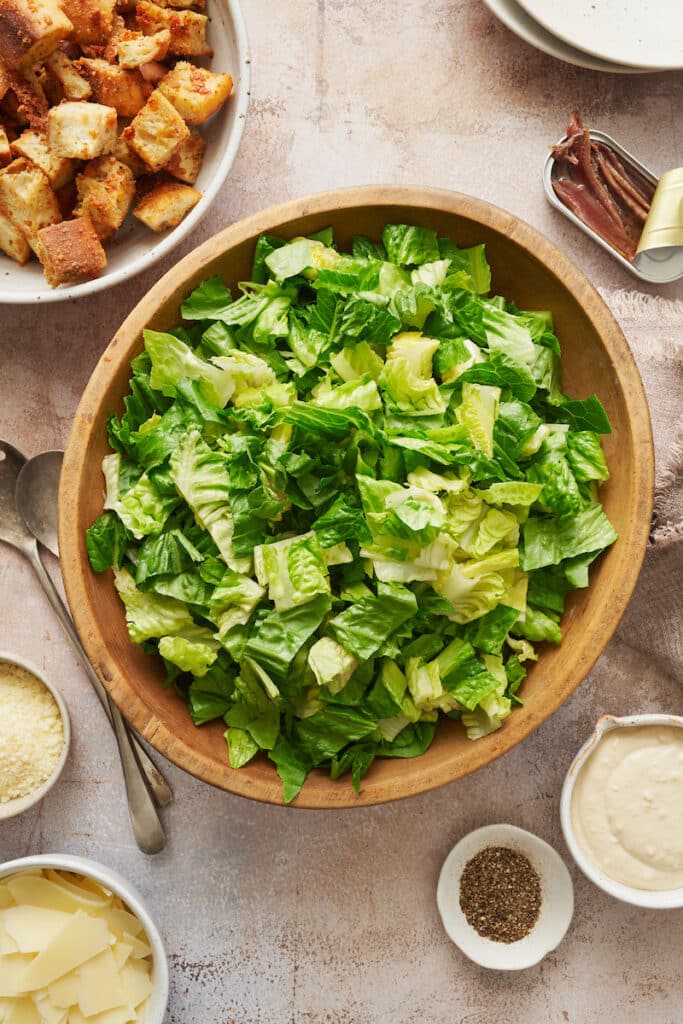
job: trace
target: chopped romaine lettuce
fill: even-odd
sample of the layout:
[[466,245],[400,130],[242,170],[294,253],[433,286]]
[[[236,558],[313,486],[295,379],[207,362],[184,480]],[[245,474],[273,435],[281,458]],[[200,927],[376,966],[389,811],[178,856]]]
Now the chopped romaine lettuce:
[[185,324],[167,332],[143,331],[145,350],[133,360],[130,390],[122,416],[111,415],[107,425],[113,453],[104,458],[105,508],[85,535],[93,571],[113,569],[131,639],[163,657],[168,679],[185,698],[195,726],[223,718],[229,763],[238,770],[260,753],[270,758],[282,780],[285,801],[295,799],[311,769],[324,764],[334,780],[348,772],[356,790],[375,759],[417,757],[429,747],[440,716],[460,719],[471,740],[498,730],[511,712],[537,644],[559,643],[566,594],[588,585],[589,564],[617,537],[598,500],[598,487],[609,475],[599,436],[611,428],[598,398],[571,399],[561,391],[559,346],[550,311],[524,311],[490,293],[491,276],[483,245],[464,248],[419,225],[387,225],[380,242],[356,236],[350,256],[336,250],[331,228],[292,241],[266,234],[256,242],[251,281],[242,283],[237,298],[219,277],[204,281],[181,305]]

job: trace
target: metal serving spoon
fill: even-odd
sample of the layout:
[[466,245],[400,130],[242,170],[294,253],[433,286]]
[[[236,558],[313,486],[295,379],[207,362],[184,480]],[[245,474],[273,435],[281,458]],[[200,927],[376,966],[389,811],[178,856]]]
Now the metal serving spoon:
[[[37,542],[19,515],[16,498],[17,481],[26,461],[25,457],[7,442],[0,440],[0,539],[12,545],[24,555],[31,564],[67,635],[78,652],[93,685],[102,688],[100,682],[89,663],[68,613],[40,557]],[[165,846],[165,835],[149,789],[139,766],[126,725],[114,705],[110,703],[111,719],[122,764],[131,823],[137,844],[147,855],[159,852]]]
[[[17,479],[15,495],[19,515],[35,538],[54,555],[59,559],[57,519],[58,511],[59,487],[63,457],[63,451],[48,451],[29,459],[22,468]],[[127,726],[139,762],[158,807],[165,807],[173,801],[172,789],[133,732]],[[79,642],[77,650],[96,693],[112,725],[112,714],[120,715],[120,711],[113,706],[108,694],[92,668],[85,652]]]

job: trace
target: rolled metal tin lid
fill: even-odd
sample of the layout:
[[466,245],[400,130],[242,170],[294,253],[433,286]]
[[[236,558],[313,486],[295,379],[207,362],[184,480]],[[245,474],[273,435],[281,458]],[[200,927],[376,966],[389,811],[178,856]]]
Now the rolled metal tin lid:
[[[591,129],[589,133],[591,139],[609,146],[624,161],[628,163],[656,187],[649,214],[643,229],[634,261],[630,262],[603,239],[597,232],[578,217],[555,195],[552,185],[555,160],[551,152],[546,158],[543,170],[543,183],[547,198],[552,205],[591,238],[628,271],[642,280],[658,284],[671,283],[683,277],[683,168],[670,171],[659,177],[610,136],[602,131]],[[664,198],[660,206],[658,198],[662,181]],[[567,141],[565,135],[557,145]],[[672,184],[666,184],[670,175]],[[653,235],[648,233],[652,225]]]
[[664,173],[659,179],[634,259],[634,265],[641,273],[646,274],[651,281],[668,282],[683,276],[683,166]]

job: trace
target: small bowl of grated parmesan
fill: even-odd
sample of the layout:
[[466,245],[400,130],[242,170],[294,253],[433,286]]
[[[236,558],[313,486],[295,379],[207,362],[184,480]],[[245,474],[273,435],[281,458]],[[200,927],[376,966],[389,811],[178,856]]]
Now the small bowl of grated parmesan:
[[62,696],[36,667],[16,656],[0,652],[0,820],[5,820],[23,812],[38,803],[55,784],[66,762],[70,745],[70,722],[67,706]]

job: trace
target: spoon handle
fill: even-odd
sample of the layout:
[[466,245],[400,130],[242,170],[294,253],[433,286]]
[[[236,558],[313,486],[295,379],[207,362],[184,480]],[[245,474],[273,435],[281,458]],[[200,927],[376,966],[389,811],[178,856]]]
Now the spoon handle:
[[[90,682],[113,728],[114,728],[114,715],[119,713],[94,670],[76,632],[69,614],[44,567],[37,552],[40,568],[36,568],[32,554],[29,558],[45,587],[43,580],[43,572],[47,576],[51,590],[47,595],[66,633],[77,653]],[[168,806],[173,800],[173,793],[168,783],[128,725],[126,724],[127,729],[141,769],[145,776],[155,802],[161,808]]]
[[51,578],[45,569],[35,543],[26,547],[25,551],[60,622],[82,661],[91,682],[109,714],[120,756],[128,801],[129,814],[136,841],[140,849],[147,854],[158,853],[165,845],[165,835],[149,788],[141,769],[128,728],[116,706],[111,701],[95,673],[81,644],[70,616]]

